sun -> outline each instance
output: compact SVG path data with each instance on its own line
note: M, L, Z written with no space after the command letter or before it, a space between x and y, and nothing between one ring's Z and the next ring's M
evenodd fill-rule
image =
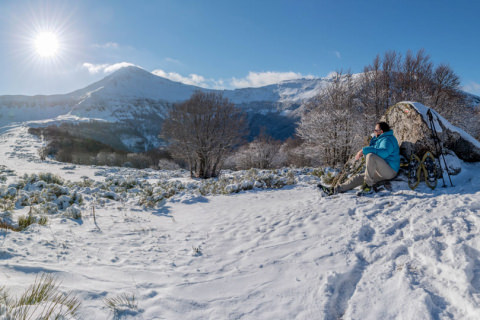
M38 55L43 58L52 58L56 57L59 51L59 40L56 34L52 32L47 31L45 32L39 32L34 40L34 44L35 50Z

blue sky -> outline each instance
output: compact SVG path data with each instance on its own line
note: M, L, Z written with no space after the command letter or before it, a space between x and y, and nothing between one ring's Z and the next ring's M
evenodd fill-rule
M245 0L240 1L216 0L179 0L123 1L119 0L45 1L1 0L0 5L0 94L46 94L67 93L84 87L104 77L121 66L132 64L173 80L214 88L233 88L268 84L276 81L300 77L326 77L330 72L342 69L356 73L362 71L364 66L371 63L376 54L391 50L405 54L408 49L415 51L424 48L435 64L448 63L459 76L466 91L480 95L480 29L478 21L480 14L480 1L468 0L367 1ZM48 30L58 38L58 52L51 57L41 57L34 45L38 33Z

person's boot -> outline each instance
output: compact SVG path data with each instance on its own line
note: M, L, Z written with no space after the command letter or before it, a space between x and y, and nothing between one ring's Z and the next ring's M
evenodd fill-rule
M376 192L379 192L383 190L392 191L392 187L391 182L387 180L388 181L382 181L378 183L373 186L373 190Z
M333 187L329 187L324 185L320 183L317 186L326 196L330 196L335 194L335 191Z
M357 191L357 196L361 196L368 195L374 193L373 187L368 185L369 184L364 183L362 186L361 190L358 193Z

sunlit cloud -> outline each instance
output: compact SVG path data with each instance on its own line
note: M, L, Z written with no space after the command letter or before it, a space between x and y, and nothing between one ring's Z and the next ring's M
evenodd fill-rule
M222 89L225 83L221 80L208 79L203 76L195 74L189 74L188 76L184 76L178 73L174 72L167 72L161 69L157 69L151 72L158 76L174 81L179 82L190 85L198 86L204 88L217 89Z
M134 64L126 62L120 62L122 63L110 64L101 64L83 63L83 67L87 69L90 74L106 73L110 73L120 69L124 67L131 66L135 66Z
M249 72L245 78L233 78L231 81L231 86L235 88L255 87L259 87L273 84L288 80L291 80L304 78L311 79L316 78L311 75L302 75L301 73L291 72L277 72L269 71L267 72Z
M311 75L302 75L301 73L289 72L251 72L244 78L232 78L227 80L206 78L203 76L196 74L192 74L185 76L175 72L168 72L158 69L151 72L156 75L174 81L210 89L231 89L251 87L259 87L277 83L288 80L301 79L301 78L314 79L315 77Z
M463 89L464 91L478 95L480 95L480 83L472 82L469 83L463 87Z

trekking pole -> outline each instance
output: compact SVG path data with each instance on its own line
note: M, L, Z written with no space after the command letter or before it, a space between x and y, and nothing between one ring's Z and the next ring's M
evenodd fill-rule
M430 127L432 133L432 137L434 141L436 151L439 156L438 156L441 172L442 170L442 175L443 187L446 187L445 181L443 175L443 171L440 158L442 158L444 163L445 169L447 173L451 186L453 187L453 184L449 173L448 168L443 151L442 145L439 143L441 142L439 137L438 136L433 119L433 115L430 108L429 110L428 108L427 114L429 119ZM438 121L438 116L437 119Z

